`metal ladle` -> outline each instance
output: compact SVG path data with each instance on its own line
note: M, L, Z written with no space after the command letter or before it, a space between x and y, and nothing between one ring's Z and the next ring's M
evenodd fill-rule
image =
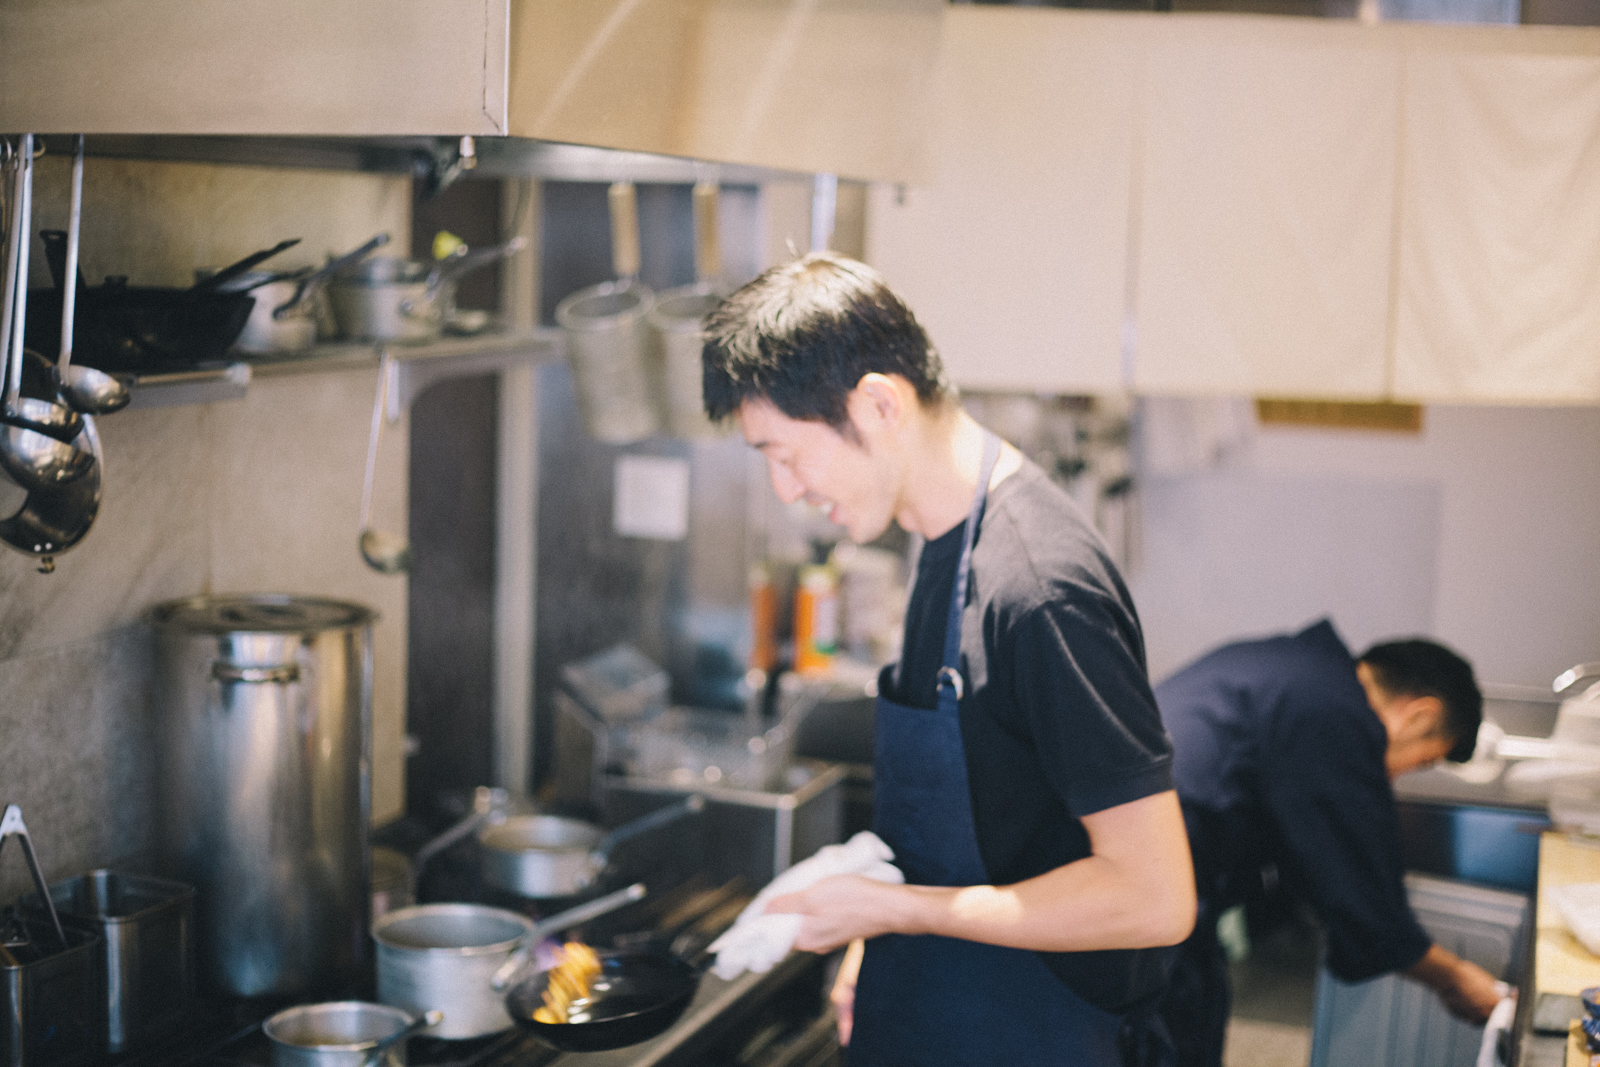
M19 156L18 188L12 214L12 226L7 249L7 276L4 309L0 314L0 339L6 342L7 383L3 415L4 432L0 434L0 466L23 487L32 490L59 488L86 476L96 463L94 455L69 443L83 430L80 416L61 405L20 396L29 252L28 232L31 224L33 136L23 134Z
M61 349L55 373L58 392L74 411L95 414L109 414L125 407L131 402L131 391L120 381L98 369L71 365L81 223L84 152L84 136L75 136L70 201L70 209L62 301Z
M389 406L386 402L397 383L393 358L386 348L380 350L380 363L377 394L372 418L361 507L360 553L365 562L376 571L387 575L409 571L412 559L411 546L405 537L373 529L371 525L371 504L378 447L382 424Z

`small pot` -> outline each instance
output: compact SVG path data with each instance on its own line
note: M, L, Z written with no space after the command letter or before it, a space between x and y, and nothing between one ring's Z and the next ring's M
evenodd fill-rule
M607 867L611 850L623 841L703 809L704 799L696 794L663 808L607 833L593 824L577 819L546 815L511 815L488 822L477 831L483 877L489 884L524 897L545 898L568 896L585 891Z
M445 1018L429 1035L447 1039L469 1039L500 1032L514 1025L503 1004L505 991L534 946L536 928L532 920L511 911L481 905L456 903L419 905L393 911L374 922L372 932L376 945L378 1001L417 1014L437 1008Z
M454 285L448 282L441 283L432 277L434 268L425 262L404 260L396 257L372 257L353 270L336 276L327 290L341 336L351 340L425 343L439 337L446 311L454 304Z
M299 281L292 276L279 276L261 272L248 272L223 287L223 292L247 292L255 298L255 304L233 347L247 354L293 353L305 351L314 345L317 339L319 311L325 306L317 295L305 298L288 313L280 317L274 315L274 310L293 301L299 288Z
M271 1067L406 1067L405 1041L396 1042L383 1053L379 1064L372 1065L372 1052L383 1039L391 1037L411 1024L413 1017L404 1011L385 1005L356 1001L345 1001L300 1005L286 1009L268 1018L261 1027L271 1041Z

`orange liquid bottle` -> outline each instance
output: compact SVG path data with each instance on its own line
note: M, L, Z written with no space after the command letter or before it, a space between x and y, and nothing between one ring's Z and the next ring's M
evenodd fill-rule
M799 673L819 673L828 669L836 652L839 630L839 609L837 576L831 567L824 565L810 565L801 569L796 588L794 638L795 643L794 668Z

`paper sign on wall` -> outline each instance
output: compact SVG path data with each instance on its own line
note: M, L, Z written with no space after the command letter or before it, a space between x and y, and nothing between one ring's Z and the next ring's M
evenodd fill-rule
M687 536L690 468L686 460L658 456L624 455L617 459L614 482L614 526L618 535L665 540L682 540Z

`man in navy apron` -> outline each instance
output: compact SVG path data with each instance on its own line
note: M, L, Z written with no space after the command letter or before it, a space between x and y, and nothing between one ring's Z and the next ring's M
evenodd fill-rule
M1327 966L1336 977L1353 983L1397 970L1427 984L1457 1016L1482 1024L1503 994L1492 975L1432 942L1409 907L1391 778L1445 758L1460 762L1472 757L1483 702L1469 663L1439 644L1421 640L1385 642L1354 658L1327 619L1297 633L1230 643L1181 668L1155 688L1158 705L1177 747L1173 770L1196 864L1200 911L1195 931L1182 947L1161 1011L1175 1039L1181 1067L1221 1067L1231 998L1227 961L1215 929L1220 914L1238 904L1256 909L1282 896L1308 901L1325 927ZM1264 881L1278 887L1267 897Z
M893 521L925 539L908 608L903 658L880 675L874 762L874 825L907 877L904 887L843 875L773 901L769 909L805 915L797 947L822 953L865 938L848 1053L850 1065L1154 1065L1169 1062L1171 1047L1154 1009L1176 945L1191 931L1195 907L1192 868L1170 770L1171 750L1146 679L1142 637L1130 597L1092 529L1059 486L960 410L928 339L908 309L869 267L821 252L767 272L726 301L707 321L705 400L712 418L736 417L747 441L765 456L778 497L818 505L858 543L877 539Z

